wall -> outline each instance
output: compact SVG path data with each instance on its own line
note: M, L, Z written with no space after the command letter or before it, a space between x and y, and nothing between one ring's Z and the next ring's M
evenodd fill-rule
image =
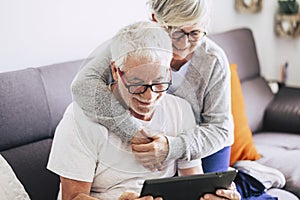
M122 27L132 22L148 18L146 10L145 0L131 0L127 1L117 0L53 0L49 1L31 0L21 1L23 0L0 0L0 71L6 71L51 64L58 62L67 61L75 59L85 58L100 44L112 36L118 30Z
M51 64L58 62L67 61L75 59L86 58L99 44L112 36L121 27L132 22L142 20L147 20L148 16L146 10L145 0L130 0L126 1L116 0L102 1L104 0L55 0L49 1L29 0L25 1L17 0L0 0L0 72ZM210 0L212 5L212 14L211 33L227 30L238 27L249 27L253 30L256 41L261 67L261 71L264 76L269 79L280 79L280 67L285 61L289 61L288 76L288 84L294 86L300 86L300 38L296 39L276 38L274 31L274 16L277 6L277 0L264 0L262 12L257 14L242 14L235 12L234 5L235 0Z
M287 61L289 63L287 84L300 87L300 37L296 39L279 38L275 35L274 28L274 17L277 7L277 0L263 0L263 8L261 12L256 14L243 14L236 12L234 6L236 0L212 0L212 11L211 32L217 32L227 30L238 27L250 27L253 31L260 62L262 75L269 79L273 79L280 80L280 66Z

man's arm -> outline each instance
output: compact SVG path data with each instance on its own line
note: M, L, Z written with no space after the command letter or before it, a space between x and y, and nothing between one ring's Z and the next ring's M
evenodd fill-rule
M62 177L61 175L60 178L62 189L62 200L96 200L98 199L94 198L89 195L90 193L92 183L88 182L79 181Z
M110 41L107 41L106 43L100 46L86 62L73 81L71 87L73 99L84 111L89 118L103 125L111 131L115 133L125 142L130 141L137 132L141 129L141 125L137 124L128 111L114 97L108 87L109 84L113 81L110 70L110 63L111 59L110 50Z

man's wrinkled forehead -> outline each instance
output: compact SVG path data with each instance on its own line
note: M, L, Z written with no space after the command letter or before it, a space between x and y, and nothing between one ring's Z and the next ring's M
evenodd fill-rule
M128 70L140 71L144 70L147 71L152 68L156 68L156 69L160 68L167 69L165 68L170 68L170 59L167 57L162 57L150 58L134 56L128 56L122 68L122 71L130 71Z
M134 65L124 65L124 68L123 66L122 71L126 73L127 75L138 74L145 74L149 76L153 73L165 75L169 70L170 68L170 66L168 66L164 65L159 62L151 62L147 63L142 63Z
M145 63L140 63L136 65L126 65L122 70L124 73L124 77L128 80L138 79L142 80L146 82L155 80L168 81L169 81L170 77L170 66L163 65L159 62L143 62Z

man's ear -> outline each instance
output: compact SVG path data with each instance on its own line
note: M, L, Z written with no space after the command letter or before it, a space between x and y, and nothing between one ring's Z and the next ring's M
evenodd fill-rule
M118 80L117 69L115 65L115 62L113 61L112 60L110 65L111 67L111 71L114 81L117 82Z

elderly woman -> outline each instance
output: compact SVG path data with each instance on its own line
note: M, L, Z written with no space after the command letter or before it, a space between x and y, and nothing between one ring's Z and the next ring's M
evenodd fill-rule
M230 146L233 142L233 125L230 102L230 75L228 61L222 49L209 39L205 37L209 19L207 1L203 0L151 0L149 4L151 8L153 20L168 31L172 39L173 53L173 58L171 63L173 82L169 90L171 94L184 98L191 104L197 123L194 130L181 134L174 138L163 136L155 139L148 136L142 125L134 120L130 114L110 93L106 86L113 83L110 76L109 67L111 56L109 52L109 44L101 49L102 57L97 64L87 63L79 73L72 86L73 99L84 111L87 116L111 130L116 130L119 137L125 142L130 142L138 160L146 167L151 169L163 167L164 163L171 159L178 159L188 160L196 158L202 158L204 172L221 171L227 170L229 164Z

